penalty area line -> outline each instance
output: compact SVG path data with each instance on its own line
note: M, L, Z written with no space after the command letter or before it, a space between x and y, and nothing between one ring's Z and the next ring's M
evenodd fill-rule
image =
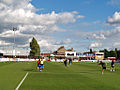
M19 88L26 78L28 74L28 71L24 77L15 90L18 90Z

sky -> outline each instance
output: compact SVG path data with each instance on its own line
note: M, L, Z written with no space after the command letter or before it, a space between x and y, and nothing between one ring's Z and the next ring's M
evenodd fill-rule
M0 0L0 47L7 47L12 48L14 44L14 33L12 30L13 27L16 27L18 29L15 33L15 42L16 48L28 48L29 44L33 37L35 37L41 49L41 52L52 52L56 50L61 46L65 46L66 49L75 48L73 49L77 52L83 52L87 51L91 48L94 50L108 49L109 50L117 48L120 49L120 0Z

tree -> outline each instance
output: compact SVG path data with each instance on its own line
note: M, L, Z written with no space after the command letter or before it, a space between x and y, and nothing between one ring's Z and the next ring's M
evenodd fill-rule
M118 58L118 51L116 47L115 49L115 56L117 60Z
M38 56L39 58L40 54L40 47L35 38L33 37L32 41L30 43L30 47L31 51L30 52L30 56L34 57Z
M108 51L107 49L101 50L99 51L102 52L104 51L105 58L110 57L116 57L117 60L120 60L120 49L119 51L116 47L115 50Z
M120 50L118 50L117 53L117 59L120 60Z
M111 58L112 57L116 57L116 55L115 51L111 50L110 53Z
M110 52L106 49L104 49L104 54L105 56L104 57L106 58L110 56Z
M92 49L90 49L90 53L93 53Z

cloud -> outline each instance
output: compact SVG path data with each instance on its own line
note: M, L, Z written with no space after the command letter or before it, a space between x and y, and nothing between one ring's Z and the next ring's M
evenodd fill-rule
M120 26L116 27L113 29L105 31L93 32L91 32L90 35L89 33L87 38L90 40L88 41L97 42L99 40L102 45L101 47L104 48L113 48L111 49L116 48L120 48L119 45L120 45L119 41L120 35L120 27L118 27ZM92 47L99 46L99 44L95 43L93 43L89 46Z
M120 26L116 26L115 28L110 30L104 31L104 30L93 32L89 32L87 36L87 39L98 39L101 40L99 39L104 40L106 39L106 40L112 37L113 38L115 38L116 37L117 39L120 33Z
M72 39L71 41L69 38L63 41L57 41L56 40L55 45L63 45L72 43Z
M93 24L98 24L102 23L98 20L96 21L94 21Z
M88 47L93 48L98 48L102 46L102 43L98 42L93 42L95 43L90 43L92 44Z
M11 45L12 44L1 40L0 41L0 45L3 46Z
M113 6L119 6L120 4L120 0L110 0L106 3Z
M106 39L105 35L101 33L99 34L94 34L96 33L93 34L90 36L86 38L90 39Z
M29 45L29 40L34 36L42 46L44 49L47 48L51 49L58 46L53 44L53 43L49 41L51 39L51 36L49 34L54 32L56 31L58 32L65 31L64 29L60 27L60 25L64 25L69 23L73 23L80 19L85 17L81 15L79 15L77 11L69 12L65 12L57 13L54 11L50 12L52 13L40 14L35 13L39 10L43 10L43 8L39 9L35 8L30 2L32 1L30 0L0 0L0 37L1 35L0 40L2 42L9 43L12 45L13 45L13 41L14 37L13 31L11 30L13 27L17 27L20 29L14 33L16 33L16 45L18 46L25 47ZM67 39L62 43L71 43L71 40ZM41 44L42 42L46 44ZM52 39L54 40L53 37ZM49 37L50 39L48 39Z
M38 43L40 46L42 52L52 52L56 50L57 50L57 49L59 46L52 44L49 42L47 41L49 40L44 40L44 39L38 42Z
M118 34L120 34L120 27L118 26L113 29L106 31L102 31L101 33L107 38L113 37L111 38L116 37L117 37Z
M112 45L115 47L120 47L120 42L116 42Z
M5 5L9 7L8 8L12 9L16 9L21 8L21 7L25 9L30 9L28 10L32 9L30 10L36 10L34 6L29 2L32 0L0 0L0 3Z
M36 10L34 6L28 1L30 0L20 0L19 2L17 1L11 0L1 0L3 1L0 1L4 3L0 3L1 4L0 7L1 14L0 15L0 19L2 22L2 23L10 25L36 25L36 26L38 25L42 27L48 27L53 26L57 24L61 24L74 23L78 18L76 17L83 18L83 16L80 17L80 15L76 15L79 13L75 11L71 12L69 12L55 13L55 11L52 11L52 13L44 14L40 14L40 15L35 13L35 9ZM21 3L20 6L22 7L17 8L15 7L19 4L18 3ZM15 6L10 7L8 4L12 5L11 4L13 5L15 2L15 4ZM13 1L14 1L14 3L12 4ZM24 5L22 5L23 2L23 4L26 4ZM5 3L8 2L7 4ZM13 7L15 8L12 8Z
M64 40L64 43L69 44L67 43L72 43L72 39L71 41L68 37L68 39Z
M115 25L113 24L120 24L120 12L115 12L113 16L111 17L109 16L107 20L107 23Z
M80 18L85 18L85 16L78 15L77 18L80 19L78 18L82 19Z

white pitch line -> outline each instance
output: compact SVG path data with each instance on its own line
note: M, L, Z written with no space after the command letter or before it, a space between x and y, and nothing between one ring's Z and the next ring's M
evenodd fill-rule
M24 77L15 90L18 90L19 88L26 78L28 74L28 71Z

